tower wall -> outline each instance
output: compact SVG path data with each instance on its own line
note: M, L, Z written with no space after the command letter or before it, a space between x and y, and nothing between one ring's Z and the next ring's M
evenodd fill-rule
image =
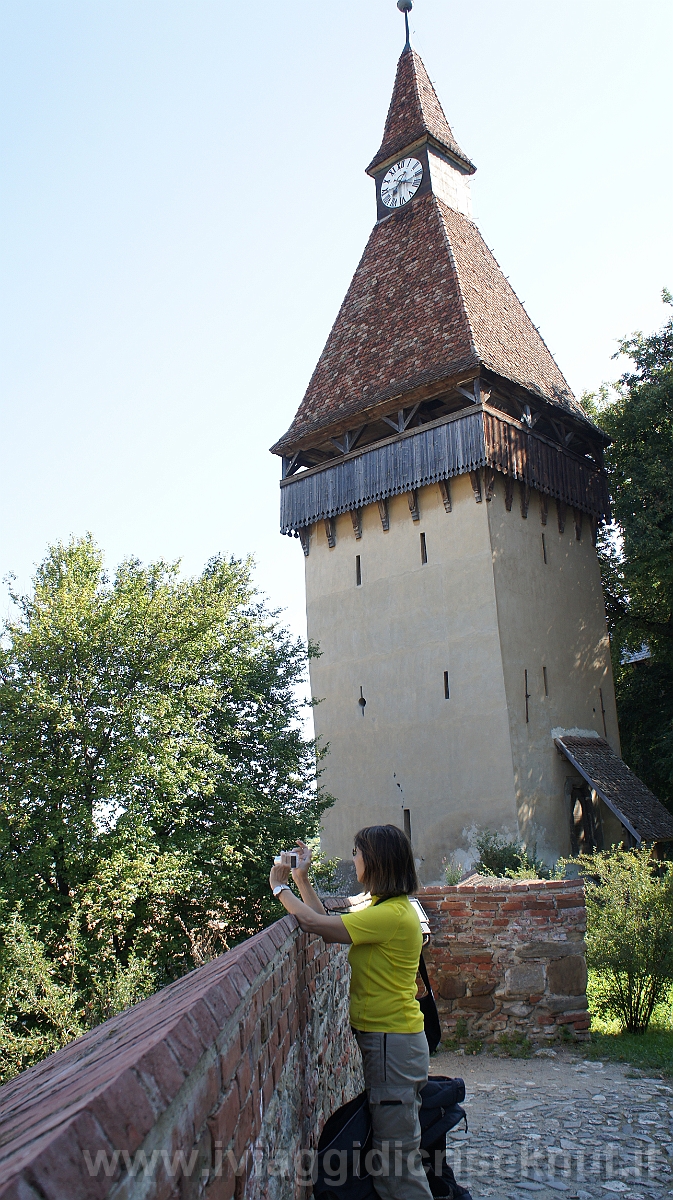
M526 520L521 518L520 487L515 486L511 512L506 510L504 476L496 475L494 495L488 507L500 644L508 710L520 834L531 847L536 841L538 853L551 861L570 852L569 779L579 779L565 758L555 750L551 733L554 728L592 730L619 752L619 735L607 628L598 560L586 515L577 540L574 511L567 507L564 531L560 533L557 508L553 500L548 503L546 525L541 524L544 501L540 494L531 490ZM621 840L622 831L606 809L603 815L606 841ZM528 719L526 723L525 671L528 679Z
M323 847L328 856L349 860L354 832L363 825L391 822L404 828L404 809L410 813L412 839L423 882L441 878L444 859L457 851L466 853L476 828L487 828L522 838L550 862L570 852L570 765L555 750L552 730L579 728L604 735L601 694L608 740L618 752L618 729L599 569L587 518L578 541L572 509L568 509L564 533L559 532L556 504L549 502L546 526L541 524L541 496L531 491L526 520L521 515L519 487L515 484L511 511L506 511L505 478L497 474L492 499L476 503L469 474L451 481L452 512L447 513L437 485L418 490L420 521L412 521L407 494L389 500L389 531L384 532L376 504L362 510L362 537L356 540L349 513L335 518L336 545L330 549L323 522L313 526L306 568L308 634L321 650L310 666L316 736L329 746L321 782L337 801L325 815ZM422 563L421 534L425 535L427 563ZM526 722L525 670L528 674L528 718ZM360 561L361 585L357 584L356 555ZM445 698L445 671L449 680L449 699Z
M451 481L453 511L447 514L437 485L419 489L420 522L412 521L406 494L389 500L390 529L384 533L376 504L363 509L361 539L355 539L349 514L336 518L336 545L330 550L322 522L313 527L306 567L308 634L322 652L311 664L311 693L321 701L314 710L316 735L330 746L321 782L338 801L325 815L323 847L328 856L350 859L353 833L363 825L391 822L403 827L403 809L410 811L413 843L423 881L441 877L443 856L466 842L464 831L477 824L516 831L516 800L492 561L487 503L476 504L468 475ZM421 563L421 533L425 534L428 562ZM362 585L356 585L356 555L360 556ZM449 671L450 699L445 699L444 672ZM358 705L361 687L367 705Z

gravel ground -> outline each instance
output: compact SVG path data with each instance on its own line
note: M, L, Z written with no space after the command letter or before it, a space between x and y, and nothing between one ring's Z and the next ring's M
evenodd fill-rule
M448 1137L449 1154L457 1179L471 1190L474 1200L485 1196L501 1200L574 1200L657 1200L673 1195L673 1091L662 1079L647 1078L627 1065L585 1061L570 1052L546 1050L530 1059L499 1058L491 1055L467 1056L443 1052L431 1058L431 1075L463 1076L466 1084L466 1110L470 1129L454 1131Z

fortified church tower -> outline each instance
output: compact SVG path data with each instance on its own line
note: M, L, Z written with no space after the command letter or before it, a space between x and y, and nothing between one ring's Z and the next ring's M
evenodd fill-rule
M271 450L282 457L281 529L300 538L306 562L308 636L322 652L310 665L316 736L329 746L322 782L337 802L325 815L324 852L350 862L353 831L366 824L394 822L410 832L423 882L441 877L443 858L466 849L476 827L518 834L550 862L574 849L642 836L585 766L586 748L620 768L617 718L595 538L598 523L609 514L601 431L590 422L471 219L470 180L476 169L455 139L422 61L407 41L398 68L381 146L366 171L375 182L377 221L307 391L289 430Z

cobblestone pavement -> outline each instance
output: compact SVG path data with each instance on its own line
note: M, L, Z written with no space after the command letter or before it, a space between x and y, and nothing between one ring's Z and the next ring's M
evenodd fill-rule
M454 1131L448 1136L449 1157L459 1182L469 1187L475 1200L482 1196L502 1200L585 1200L662 1200L673 1195L673 1089L666 1080L649 1078L626 1065L584 1061L575 1053L545 1051L541 1057L519 1059L439 1053L431 1059L431 1075L462 1076L465 1080L469 1131Z

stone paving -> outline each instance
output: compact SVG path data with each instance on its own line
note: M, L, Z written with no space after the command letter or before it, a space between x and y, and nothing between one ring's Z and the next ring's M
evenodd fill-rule
M431 1075L462 1076L465 1080L469 1131L453 1131L448 1138L449 1157L458 1180L470 1189L475 1200L484 1197L500 1200L570 1200L664 1200L673 1195L673 1089L665 1079L650 1078L624 1064L583 1061L578 1053L544 1050L530 1059L499 1058L488 1054L469 1056L441 1052L431 1059Z

